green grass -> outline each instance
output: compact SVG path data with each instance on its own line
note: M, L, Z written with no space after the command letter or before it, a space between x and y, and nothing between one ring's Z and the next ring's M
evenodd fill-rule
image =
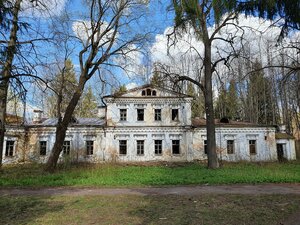
M125 165L107 164L85 165L77 165L58 169L54 174L44 173L42 165L32 164L9 166L4 166L0 174L0 187L34 187L57 186L88 186L111 187L155 186L170 185L207 184L224 184L247 183L253 184L258 183L296 183L300 182L300 162L291 162L287 163L232 163L223 165L222 168L215 170L206 169L205 165L197 163L148 165Z
M213 195L183 196L173 195L155 196L119 195L117 196L26 196L1 196L0 201L0 212L1 224L28 224L32 225L39 224L100 224L104 225L115 224L133 225L137 224L170 225L191 225L195 224L218 225L238 224L249 225L264 225L283 224L293 214L299 210L300 202L300 195Z

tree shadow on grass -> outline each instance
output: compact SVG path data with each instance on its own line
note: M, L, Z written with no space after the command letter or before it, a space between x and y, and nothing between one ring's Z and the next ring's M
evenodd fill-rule
M46 196L41 197L21 196L0 196L0 224L32 224L39 223L34 221L40 217L41 217L47 213L57 212L63 210L64 206L63 203L56 201L52 201L50 196L46 197Z

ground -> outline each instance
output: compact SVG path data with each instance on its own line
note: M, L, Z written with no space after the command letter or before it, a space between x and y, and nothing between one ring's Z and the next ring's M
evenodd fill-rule
M173 224L244 224L258 224L267 225L280 224L285 225L300 224L300 184L262 184L258 185L231 185L209 186L205 185L137 188L77 188L71 187L41 188L30 188L22 189L18 188L0 189L0 217L3 224Z

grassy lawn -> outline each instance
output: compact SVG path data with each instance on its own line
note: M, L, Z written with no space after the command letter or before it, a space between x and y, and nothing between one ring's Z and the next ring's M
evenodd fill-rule
M1 196L0 201L0 212L1 224L79 224L132 224L170 224L174 225L195 224L199 225L204 224L208 225L221 224L245 224L265 225L282 224L293 213L299 210L300 202L300 195L211 195L189 196L165 195L167 196L151 196L119 195L117 196L69 196L35 197L23 196L21 197Z
M29 164L14 166L4 166L0 174L0 187L35 187L58 186L87 186L110 187L158 186L169 185L204 184L223 184L246 183L293 183L300 182L300 162L291 162L289 163L265 163L261 164L249 163L232 163L223 165L223 167L217 170L210 170L206 169L205 165L197 163L176 164L144 165L126 165L106 164L84 165L76 165L59 168L55 173L51 174L43 172L43 165Z

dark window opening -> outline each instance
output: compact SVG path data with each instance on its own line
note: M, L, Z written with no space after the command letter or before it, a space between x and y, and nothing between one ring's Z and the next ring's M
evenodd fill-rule
M145 96L146 94L145 90L142 91L142 96Z
M172 140L172 154L180 154L180 140Z
M154 89L152 92L152 96L156 96L156 91Z
M144 121L144 109L137 109L137 120L140 121Z
M127 153L127 140L119 140L119 154L122 155L126 155Z
M178 120L178 109L172 109L172 119L173 121Z
M39 142L40 146L40 155L44 155L42 156L46 155L47 149L47 142L45 141L41 141Z
M127 119L127 109L120 109L120 121L126 121Z
M147 89L147 96L151 96L151 89Z
M14 154L14 141L6 141L6 147L5 156L12 157Z
M229 123L229 119L225 117L224 117L220 119L220 123Z
M64 141L63 144L63 148L62 146L63 152L64 155L69 155L70 153L70 141Z
M137 140L137 155L144 155L144 140Z
M162 140L154 140L154 145L155 155L161 155L162 153Z
M256 140L249 140L249 148L250 154L254 154L252 155L256 154Z
M227 154L234 154L234 140L227 140Z
M204 153L207 154L208 154L207 141L208 140L204 140Z
M86 151L87 155L93 155L94 149L94 141L86 141Z
M161 109L155 109L155 121L161 121Z

